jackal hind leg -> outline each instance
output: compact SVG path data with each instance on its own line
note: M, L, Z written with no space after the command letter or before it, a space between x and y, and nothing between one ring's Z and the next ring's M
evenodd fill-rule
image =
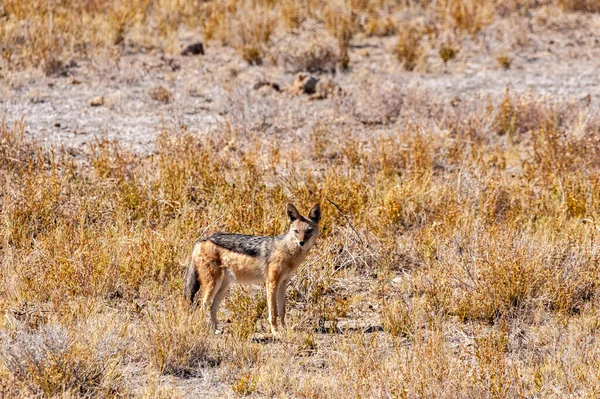
M206 283L202 285L203 291L201 311L204 317L212 306L214 299L216 295L219 290L223 280L223 276L221 275L215 279ZM212 310L211 313L211 325L214 331L216 329L216 319L212 319Z
M231 284L231 280L228 276L224 276L218 290L214 296L210 312L211 322L215 331L217 326L217 319L218 309L221 302L227 294Z

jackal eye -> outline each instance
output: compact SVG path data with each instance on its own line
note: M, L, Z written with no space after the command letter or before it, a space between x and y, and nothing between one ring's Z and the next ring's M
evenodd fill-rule
M298 234L298 230L296 229L295 229L292 231L296 234Z

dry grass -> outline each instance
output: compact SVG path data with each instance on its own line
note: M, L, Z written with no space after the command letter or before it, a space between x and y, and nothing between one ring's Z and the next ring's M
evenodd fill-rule
M155 101L160 102L166 104L171 102L173 97L172 93L162 85L159 85L150 90L150 97Z
M2 183L0 297L3 313L1 370L8 392L104 396L143 393L128 370L135 364L151 381L156 373L187 377L211 371L237 395L282 393L332 397L359 392L362 396L403 395L455 397L549 396L553 392L595 397L600 387L591 377L600 363L594 331L598 330L599 255L597 250L600 182L599 120L582 104L507 94L490 104L446 106L429 104L431 120L399 125L394 134L380 134L357 147L357 137L320 126L307 147L301 137L284 146L272 138L257 139L252 147L243 146L244 133L225 127L204 138L173 130L157 139L155 156L141 156L105 139L94 144L86 158L73 160L64 149L44 149L24 137L24 126L2 126L0 160ZM264 295L237 288L226 301L222 336L212 336L196 313L180 303L184 266L192 242L203 231L223 230L257 234L277 234L286 227L282 208L289 198L302 205L320 197L325 205L323 238L289 289L291 329L277 345L252 341L266 332ZM178 389L163 380L147 387L146 394L173 396ZM436 127L452 134L432 133L430 125ZM469 120L457 121L468 108ZM367 323L358 329L347 321Z
M571 11L594 12L600 12L600 3L596 0L560 0L559 3L564 10Z
M497 60L498 65L503 69L507 70L511 67L513 59L509 56L504 54L497 56L496 60Z
M219 358L216 352L211 346L208 327L204 321L190 310L187 303L177 301L173 303L166 303L162 309L147 309L145 322L146 340L146 352L149 362L159 372L165 374L188 376L193 375L202 367L218 364Z
M414 26L407 26L401 30L398 36L398 41L395 50L396 55L405 70L410 71L414 70L420 60L422 60L424 56L424 51L422 47L421 41L423 34L420 29Z
M137 0L125 3L109 0L98 0L86 2L71 2L6 0L0 7L0 41L2 45L2 63L11 70L40 66L47 75L65 75L73 65L73 59L101 55L110 58L118 64L122 54L157 49L168 53L179 52L181 32L202 32L205 41L218 40L221 44L235 47L242 58L251 64L260 65L265 61L270 48L283 36L295 37L296 31L308 23L319 27L319 37L329 34L337 43L338 67L343 70L349 67L352 41L356 35L377 36L399 35L403 44L411 34L405 29L406 21L418 20L425 23L434 40L443 32L459 36L468 35L474 38L496 19L522 14L525 10L539 8L538 2L451 0L430 1L366 1L343 0L334 1L312 0L300 3L290 0L263 1L251 0L215 0L208 2L189 0ZM557 1L541 2L570 11L598 11L597 0ZM399 56L406 65L411 65L410 54ZM308 47L314 43L303 43Z
M0 397L187 397L202 391L211 396L300 397L332 398L349 397L598 397L600 306L600 118L589 102L511 93L472 100L439 102L434 95L390 85L331 99L333 112L347 118L340 128L317 121L302 134L265 134L261 124L281 113L278 102L256 103L234 90L227 121L205 135L191 135L186 127L165 127L150 153L137 153L114 140L98 139L76 154L63 147L48 147L30 137L24 122L0 127ZM357 37L397 35L395 53L406 69L419 69L433 48L445 62L453 59L462 40L476 40L495 19L537 8L539 2L466 1L233 1L137 0L128 4L113 1L61 2L6 0L0 6L0 35L5 71L39 65L46 74L68 74L72 58L155 49L168 52L177 48L179 29L203 32L206 46L231 45L251 65L275 61L287 71L328 72L352 67L353 43ZM278 235L288 227L283 206L293 200L302 209L317 199L323 206L323 234L288 289L288 328L279 342L269 339L263 288L234 287L219 315L221 335L211 334L199 313L182 302L184 269L194 240L218 230L261 235ZM170 103L174 95L161 85L146 94L157 102ZM543 6L582 11L584 2L546 1ZM508 69L513 59L500 57L497 65ZM460 58L469 56L467 46L460 48Z
M76 329L68 329L60 325L46 325L32 329L18 323L2 333L0 357L8 375L17 381L22 394L52 396L67 393L76 396L101 396L116 397L123 393L120 368L123 364L124 349L128 342L123 331L118 331L118 324L106 320L100 322L88 320Z

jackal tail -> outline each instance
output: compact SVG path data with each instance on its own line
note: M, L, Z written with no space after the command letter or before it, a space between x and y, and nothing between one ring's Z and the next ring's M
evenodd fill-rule
M200 288L200 284L198 280L198 274L196 269L194 263L193 257L192 257L188 266L186 273L185 285L184 294L184 298L188 300L190 304L194 304L194 298L196 294Z

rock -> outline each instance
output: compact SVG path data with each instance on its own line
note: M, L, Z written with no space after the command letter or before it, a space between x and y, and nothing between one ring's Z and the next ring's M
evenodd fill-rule
M90 106L95 107L104 105L104 97L102 96L97 96L90 100Z
M264 87L268 87L278 92L280 91L280 86L276 83L265 81L261 81L257 83L253 86L254 91L255 90L258 90Z
M319 81L319 79L315 77L302 73L297 75L296 79L289 91L294 94L314 94L316 91L317 84Z
M187 46L182 52L181 55L185 56L194 55L204 55L204 50L203 43L199 42L197 42Z

